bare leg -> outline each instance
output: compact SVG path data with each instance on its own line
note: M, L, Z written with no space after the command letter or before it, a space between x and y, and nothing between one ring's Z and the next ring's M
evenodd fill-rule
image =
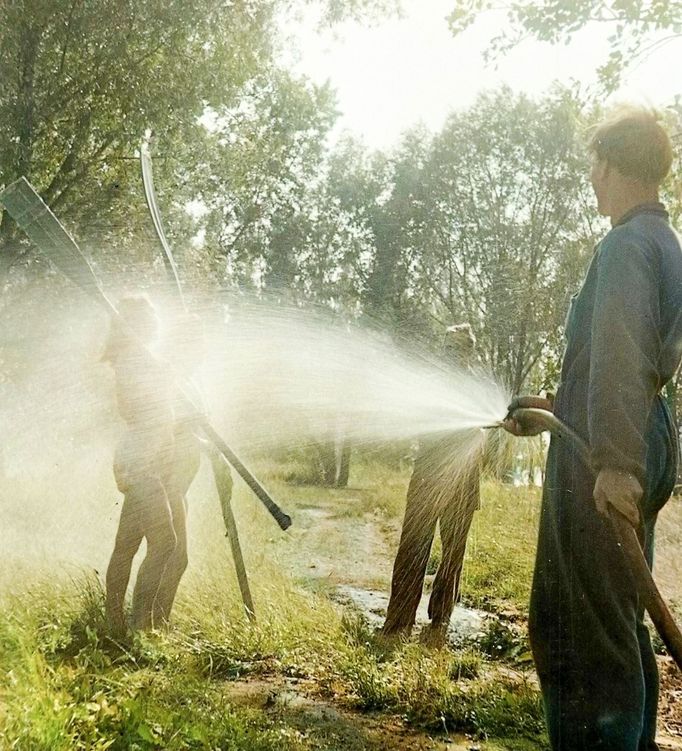
M166 565L153 605L153 625L158 626L167 624L180 581L186 569L188 561L187 552L187 509L186 494L197 474L200 464L199 441L187 426L181 424L176 428L174 446L174 461L166 487L167 495L172 517L172 522L176 537L176 545Z
M175 548L177 540L173 525L172 514L165 490L160 480L148 478L141 486L144 526L144 532L147 542L147 554L139 570L133 595L132 620L132 628L143 630L152 627L152 608L165 568Z
M167 625L172 607L182 575L186 569L188 561L187 553L186 502L184 498L175 497L169 500L172 514L172 523L176 538L176 544L167 562L153 603L152 618L154 627Z
M124 599L130 577L132 562L143 538L142 523L138 506L139 499L133 493L127 493L124 499L114 549L106 573L106 610L107 620L112 630L118 634L124 633L126 629L124 610Z
M406 507L399 547L393 569L391 592L383 632L384 636L392 636L403 633L408 635L414 624L418 605L421 598L424 580L438 515L437 494L432 482L421 469L418 459L408 489Z

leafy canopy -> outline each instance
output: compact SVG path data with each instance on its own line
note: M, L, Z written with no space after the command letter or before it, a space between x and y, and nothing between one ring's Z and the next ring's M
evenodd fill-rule
M490 53L494 55L505 52L528 36L552 43L569 42L573 34L589 24L600 24L605 26L610 48L609 57L599 71L602 83L607 90L616 89L622 73L627 67L672 39L682 37L682 4L677 0L570 0L518 0L501 6L494 0L457 0L449 19L450 29L456 34L463 32L482 14L488 11L503 9L507 14L508 28L492 41Z

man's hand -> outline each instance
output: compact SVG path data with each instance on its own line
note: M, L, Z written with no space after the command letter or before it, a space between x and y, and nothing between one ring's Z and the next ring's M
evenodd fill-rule
M640 518L638 504L642 497L643 490L638 480L630 473L620 470L609 468L603 468L598 474L593 493L596 506L599 512L604 516L608 516L611 508L617 509L634 527L638 526Z
M523 437L528 437L540 434L545 428L538 424L528 417L521 419L514 416L515 410L529 408L542 409L551 412L553 411L553 402L546 398L538 396L527 395L514 398L508 408L508 412L507 416L503 421L503 428L513 435Z

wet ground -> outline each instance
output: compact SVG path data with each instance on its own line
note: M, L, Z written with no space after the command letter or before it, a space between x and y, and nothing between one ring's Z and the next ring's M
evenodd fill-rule
M379 629L383 624L389 599L388 592L369 590L350 585L339 585L333 595L333 599L361 613L372 628ZM448 642L455 647L462 647L465 643L475 641L482 636L486 628L486 624L495 617L482 611L456 606L451 619L448 632ZM421 601L417 612L416 625L416 630L429 623L427 609L428 597L424 596Z
M339 513L337 509L312 504L298 509L297 520L301 535L305 535L305 561L298 550L291 559L293 573L300 575L303 568L306 579L322 582L332 599L363 615L372 628L380 628L384 620L390 587L390 575L397 535L397 521L387 522L385 518L371 513L358 514ZM450 744L431 739L401 726L399 719L389 722L383 715L374 719L363 714L361 722L367 746L353 745L349 738L347 748L412 750L431 749L476 749L476 744L464 738L452 739ZM658 551L656 577L666 598L674 603L681 594L682 558L678 553L682 547L682 501L677 500L662 516L658 530ZM659 728L661 751L682 751L682 674L668 657L660 659L661 689ZM449 643L455 647L478 638L495 615L458 606L454 611L448 634ZM294 701L302 716L319 711L339 712L338 708L323 709L318 700L299 698ZM417 616L416 631L428 622L427 609L428 595L424 595L420 604ZM345 494L344 503L353 503L352 492ZM357 726L358 714L350 713L353 725Z
M229 701L236 705L260 709L275 719L285 720L287 726L296 728L308 738L315 739L322 748L332 747L349 751L478 751L483 748L495 751L500 747L482 746L471 738L457 734L435 737L409 727L402 718L381 713L360 713L315 696L315 687L294 679L268 679L257 681L239 681L229 684Z

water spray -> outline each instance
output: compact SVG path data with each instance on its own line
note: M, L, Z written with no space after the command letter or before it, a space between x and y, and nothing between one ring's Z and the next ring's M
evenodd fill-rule
M674 619L655 582L646 560L635 529L620 512L612 508L609 515L616 537L625 557L639 596L668 651L680 670L682 670L682 634ZM548 410L530 406L512 409L508 416L520 422L533 423L550 432L555 436L572 444L586 467L591 468L591 458L588 445L576 432L566 425ZM485 427L489 429L503 428L505 424L501 421Z
M65 276L75 283L101 305L127 329L127 325L105 293L95 276L91 266L76 244L24 176L0 192L0 201L37 247L42 248ZM291 525L291 519L275 502L269 494L218 434L184 391L182 396L193 410L202 429L220 452L242 477L284 531ZM130 331L130 337L137 338L134 332Z
M99 304L127 330L131 337L137 339L135 332L131 331L101 286L88 261L75 242L42 200L26 178L22 177L0 192L0 201L37 247L49 256L60 271ZM215 430L206 417L195 406L185 390L181 389L181 396L196 417L197 423L222 460L231 465L245 481L273 517L283 531L291 525L291 519L275 502L260 483ZM241 591L248 618L253 619L254 611L233 518L231 524L227 524ZM181 301L185 305L173 263L171 270L177 283ZM165 252L171 252L166 242L162 242ZM226 514L225 504L222 504L224 518ZM226 511L231 517L231 508Z

